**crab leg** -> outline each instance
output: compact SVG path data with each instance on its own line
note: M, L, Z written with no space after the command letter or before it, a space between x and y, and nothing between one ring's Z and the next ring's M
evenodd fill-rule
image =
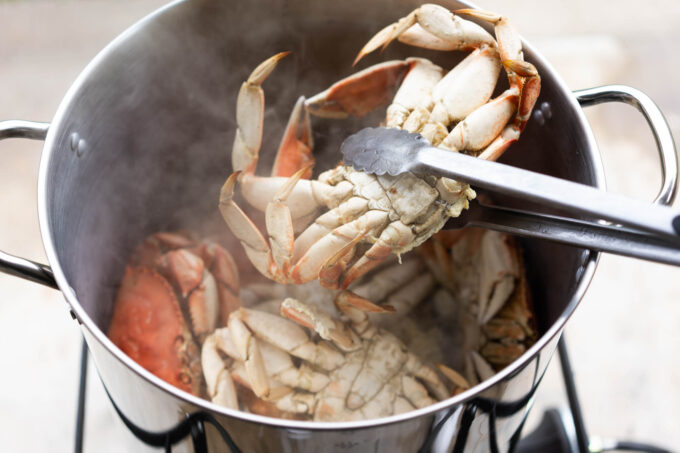
M279 275L278 269L272 255L271 249L257 227L233 200L234 188L239 173L235 171L227 180L223 186L220 194L219 209L225 221L233 233L240 241L249 259L260 273L276 281L280 281L284 276Z
M298 237L295 241L295 250L293 258L296 261L307 252L312 245L338 227L364 214L368 209L368 200L361 197L351 197L336 207L321 215L308 227Z
M303 180L297 183L290 193L287 199L292 219L302 218L315 212L318 208L326 206L336 206L352 194L352 187L350 183L345 182L332 186L316 180ZM240 180L241 193L250 205L261 211L265 211L268 204L288 181L289 177L264 177L242 174Z
M443 78L433 91L432 96L435 103L431 115L431 122L446 125L463 120L475 110L482 106L490 99L496 85L501 66L497 50L493 47L486 46L476 50L469 55ZM435 144L440 140L435 140Z
M518 132L522 131L536 102L540 89L540 77L535 67L524 60L520 36L507 18L492 12L472 9L460 9L456 13L469 15L488 22L494 25L496 37L497 37L501 60L507 71L511 88L516 88L521 94L519 105L514 125Z
M231 357L245 364L245 375L239 376L239 380L245 383L254 391L254 383L269 380L270 395L257 395L277 399L286 391L280 386L282 384L291 388L295 387L310 392L318 392L326 386L329 381L327 375L315 371L304 363L299 368L294 365L288 353L267 342L258 342L257 347L262 358L264 367L249 370L247 362L236 346L242 338L235 338L244 333L223 328L215 331L216 345L222 351Z
M443 77L443 69L427 60L419 58L410 58L405 60L412 65L405 77L386 113L386 126L403 128L411 132L419 131L428 120L430 116L431 99L433 90Z
M395 312L400 316L405 316L417 305L426 298L427 295L430 294L435 285L435 281L434 276L429 273L424 273L411 280L405 285L388 297L384 303L394 308Z
M358 236L366 234L371 231L378 229L385 225L388 219L388 215L386 211L370 210L355 220L340 226L312 245L308 250L296 263L291 272L291 277L294 282L299 283L307 282L317 278L319 272L326 262L337 253Z
M336 289L340 288L340 280L345 270L354 256L356 251L356 247L365 237L366 233L359 235L334 255L327 260L319 271L318 278L319 283L325 288Z
M352 292L367 299L377 302L384 300L397 289L408 284L411 277L418 274L423 264L417 258L409 257L400 264L396 263L379 270L372 275L370 280L355 287L351 288Z
M306 168L307 170L303 173L302 178L309 179L312 174L312 168L314 164L314 159L312 155L313 141L309 114L305 106L305 99L302 95L295 104L278 150L272 171L272 176L278 176L285 177L292 176L301 169Z
M495 42L492 36L487 33L483 28L476 24L458 17L442 6L431 4L425 4L411 12L410 14L380 31L362 48L355 60L355 64L365 56L380 47L385 48L395 39L399 38L408 30L417 24L425 31L434 37L431 41L434 48L442 47L441 41L448 43L451 50L468 50L487 45L494 46ZM421 42L427 43L428 34L417 32ZM406 39L411 39L412 34Z
M465 14L490 23L494 25L494 29L500 52L501 61L505 62L519 60L523 60L522 44L520 36L507 18L495 13L482 10L472 9L461 9L454 12L457 14ZM517 79L517 75L510 73L509 76L511 86L521 86L521 81Z
M228 328L231 335L231 339L240 357L242 357L252 390L259 397L268 397L271 388L264 364L258 340L245 325L241 319L241 311L233 313L229 318Z
M213 276L217 284L217 289L219 296L219 303L220 325L225 326L228 321L229 314L241 306L241 301L238 296L239 288L239 280L238 269L233 258L225 249L218 245L213 243L204 243L198 247L197 252L201 257L206 267Z
M292 355L307 360L325 370L332 370L338 367L344 359L341 353L335 349L311 342L304 329L295 323L280 316L255 310L241 308L239 312L240 320L244 322L250 330L263 340L275 345Z
M287 276L289 271L293 254L294 244L294 233L290 210L285 202L288 197L303 174L307 172L309 168L304 168L299 170L282 186L273 199L268 205L265 212L266 227L269 234L270 244L273 259L277 266L280 273Z
M511 61L507 63L511 70L525 77L524 83L518 109L513 126L521 133L529 119L534 106L540 93L541 81L540 77L535 67L529 63L521 61Z
M232 166L234 171L242 171L253 174L257 163L262 140L264 113L264 94L261 85L273 70L281 59L291 52L281 52L271 57L256 67L249 77L241 86L237 100L236 116L237 128L232 153Z
M381 305L377 305L369 300L358 295L351 291L345 290L338 294L334 301L336 307L350 319L358 332L362 336L367 333L365 330L368 326L368 313L394 313L395 309L389 305L385 304Z
M202 258L185 249L179 249L168 252L159 258L159 268L168 280L175 283L180 290L182 298L187 300L193 331L201 339L216 328L220 306L219 294L217 284L211 273L206 270Z
M484 324L490 320L506 302L514 290L516 281L519 276L518 264L508 241L500 232L488 231L483 237L481 243L481 256L482 266L479 284L479 305L478 318L480 323Z
M346 197L351 191L351 184L339 184L332 186L317 181L299 180L305 169L301 169L293 178L280 178L281 184L265 208L268 228L274 248L274 252L254 223L233 200L235 183L239 175L238 171L232 174L223 185L220 196L219 209L225 221L234 234L241 242L248 257L259 272L271 279L284 283L288 283L287 271L294 248L292 220L293 215L288 205L282 202L289 199L295 194L295 189L303 184L303 189L318 189L318 195L324 202L332 203L335 198ZM306 192L316 199L314 193ZM258 177L250 177L246 180L251 180ZM314 208L319 205L315 201Z
M408 360L405 366L412 374L424 382L428 389L440 400L447 398L449 394L444 384L435 371L435 370L428 366L424 365L418 357L412 353L408 353Z
M306 100L306 106L309 112L319 117L343 119L351 115L360 117L372 111L381 105L386 104L391 100L396 89L400 84L404 76L413 66L413 60L404 61L389 61L372 66L337 82L326 90Z
M221 332L219 328L214 333L207 337L203 344L201 354L201 361L203 373L206 382L209 398L216 403L234 409L238 409L238 400L233 379L224 361L218 352Z
M401 249L405 246L413 241L414 235L410 228L400 221L396 221L391 223L383 230L378 239L365 253L347 272L342 284L342 288L345 289L360 277L368 272L389 257L392 251Z

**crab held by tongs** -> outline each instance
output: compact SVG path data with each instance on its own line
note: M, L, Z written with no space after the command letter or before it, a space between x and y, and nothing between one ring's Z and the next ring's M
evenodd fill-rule
M519 35L504 17L476 10L456 11L494 24L496 39L475 23L461 18L441 6L426 4L379 32L363 47L356 60L396 39L407 44L435 50L473 50L466 58L451 70L446 70L421 57L386 62L370 67L336 83L310 99L300 98L294 108L277 154L271 177L255 176L263 129L264 96L261 85L286 53L277 54L259 65L241 87L237 102L237 129L232 155L233 173L224 184L220 197L220 209L227 224L242 243L248 257L263 275L281 283L301 283L317 279L325 286L344 289L393 253L400 254L417 247L441 228L448 218L458 216L476 194L468 185L449 179L409 174L376 176L367 174L342 164L312 179L312 133L309 114L333 118L363 115L389 101L385 125L420 133L436 146L494 161L518 137L526 124L540 91L540 78L532 65L524 61ZM265 213L268 241L233 199L234 189L238 180L245 200ZM509 88L495 99L491 99L502 67L508 75ZM293 221L307 225L303 232L295 239ZM328 208L327 212L312 220L320 208Z

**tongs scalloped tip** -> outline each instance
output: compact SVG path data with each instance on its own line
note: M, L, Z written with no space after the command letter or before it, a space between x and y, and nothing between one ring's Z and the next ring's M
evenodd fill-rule
M348 137L341 145L341 151L345 164L353 167L358 170L381 176L387 174L394 176L410 171L420 148L432 146L422 135L408 132L400 129L379 127L374 128L368 127Z

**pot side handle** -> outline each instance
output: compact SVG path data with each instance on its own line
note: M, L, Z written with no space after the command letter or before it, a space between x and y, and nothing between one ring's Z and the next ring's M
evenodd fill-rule
M660 157L662 173L662 186L657 196L654 200L654 204L670 206L673 202L677 193L678 175L678 158L676 148L672 134L664 115L654 101L644 93L637 89L622 85L609 85L594 88L572 91L582 108L608 102L623 102L636 108L645 118L653 134Z
M41 264L0 251L0 272L16 276L56 289L58 288L51 269L48 265ZM0 121L0 140L11 138L24 138L38 140L44 140L49 127L49 123L45 123L15 120L8 120L6 121Z

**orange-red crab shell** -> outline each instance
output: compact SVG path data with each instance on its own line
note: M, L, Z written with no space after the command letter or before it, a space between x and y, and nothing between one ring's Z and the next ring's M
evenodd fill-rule
M201 372L197 346L185 322L173 289L163 277L152 269L144 267L127 267L116 299L114 312L108 334L110 339L133 360L163 380L185 391L198 395L201 391Z

